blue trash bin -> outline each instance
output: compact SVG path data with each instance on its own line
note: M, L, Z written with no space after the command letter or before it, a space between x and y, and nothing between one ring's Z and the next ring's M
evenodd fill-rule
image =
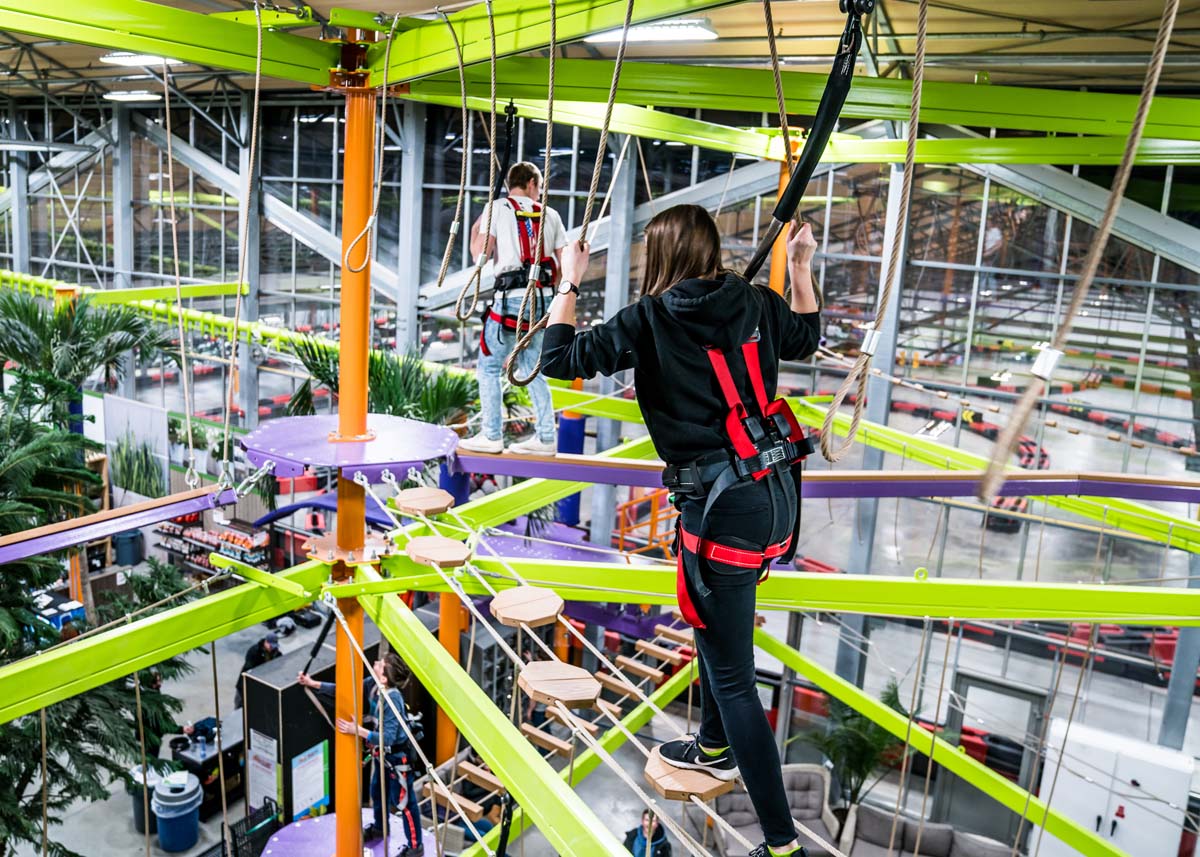
M199 837L199 809L203 795L199 780L195 775L185 772L177 772L166 777L155 789L151 807L157 820L159 845L166 852L178 852L188 850L195 845Z
M141 562L143 558L143 537L141 531L136 529L116 534L113 538L113 543L115 554L115 561L118 566L133 566Z

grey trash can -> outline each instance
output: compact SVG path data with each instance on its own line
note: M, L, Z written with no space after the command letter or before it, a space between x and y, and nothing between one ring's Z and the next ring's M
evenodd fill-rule
M127 786L127 790L131 795L133 810L134 825L137 832L143 835L146 831L146 820L145 813L146 803L153 799L154 790L161 781L161 776L152 768L144 780L150 791L149 796L144 796L143 789L142 766L138 765L128 771L131 782ZM150 833L157 833L156 819L151 811L149 820L150 826Z
M115 552L115 561L118 566L134 566L143 560L143 537L140 530L131 530L117 534L112 538Z
M155 789L152 808L157 820L159 845L164 851L173 852L185 851L193 847L199 839L199 809L203 795L201 784L195 775L185 772L177 772L165 777Z

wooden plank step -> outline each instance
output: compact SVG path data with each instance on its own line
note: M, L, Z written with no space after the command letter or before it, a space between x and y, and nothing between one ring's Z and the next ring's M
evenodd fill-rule
M456 793L454 795L452 804L450 795L445 788L431 781L426 781L424 788L424 794L432 797L438 804L451 811L455 811L454 807L456 803L463 814L472 822L478 821L483 815L483 810L480 805Z
M534 744L547 750L567 756L571 753L571 743L561 739L544 731L540 730L528 723L521 723L520 728L521 732Z
M615 664L624 671L641 677L650 679L657 683L662 681L665 677L662 671L627 656L622 655L615 658Z
M599 727L595 724L579 716L572 714L568 723L565 715L556 707L547 707L546 712L548 718L557 722L569 729L576 727L586 730L590 735L595 736L599 734Z
M596 709L617 720L623 719L624 715L623 711L619 705L602 699L598 699L595 704ZM606 727L610 724L605 723Z
M661 636L678 644L690 646L694 644L694 634L691 628L677 628L663 624L657 624L654 629L656 635Z
M635 645L636 650L646 655L659 661L677 666L682 663L682 657L680 653L676 651L650 642L646 640L638 640Z
M505 787L493 773L469 762L463 761L458 764L458 770L473 784L490 792L505 792Z
M660 795L669 800L689 801L693 795L706 802L733 789L734 781L722 781L702 771L676 768L662 759L656 746L647 761L644 771L644 777Z
M611 674L604 672L599 672L593 675L597 681L606 689L616 694L622 698L632 695L632 691L626 684L616 677Z

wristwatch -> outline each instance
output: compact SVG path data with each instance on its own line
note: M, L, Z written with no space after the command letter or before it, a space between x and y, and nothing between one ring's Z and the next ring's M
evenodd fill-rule
M574 293L577 297L579 294L579 289L577 285L567 280L564 280L557 286L556 293L560 295L565 295L569 293Z

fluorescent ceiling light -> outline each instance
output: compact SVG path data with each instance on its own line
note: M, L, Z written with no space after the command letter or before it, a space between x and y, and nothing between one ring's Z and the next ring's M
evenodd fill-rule
M107 100L119 102L153 102L162 100L162 94L145 90L126 90L124 91L114 91L105 93L103 97Z
M135 67L154 66L159 66L163 64L172 65L180 64L181 61L156 55L126 52L114 52L103 55L99 58L101 62L121 66Z
M710 41L718 38L718 34L713 30L708 20L703 18L671 20L633 26L628 33L627 41L631 43L636 42L669 42L692 41ZM589 43L619 43L622 30L616 29L588 36L585 41Z

